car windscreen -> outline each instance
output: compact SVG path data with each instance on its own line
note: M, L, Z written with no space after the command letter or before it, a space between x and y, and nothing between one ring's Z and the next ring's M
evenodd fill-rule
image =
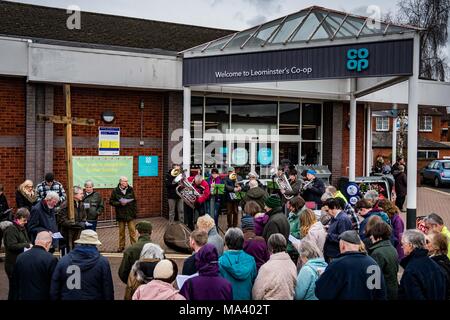
M450 170L450 161L448 162L444 162L442 163L443 169L445 169Z

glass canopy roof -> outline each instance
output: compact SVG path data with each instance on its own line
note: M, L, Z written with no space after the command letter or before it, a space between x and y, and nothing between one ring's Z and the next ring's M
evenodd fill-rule
M420 28L409 26L377 21L367 17L354 15L317 6L313 6L303 10L249 29L232 34L209 42L184 51L183 52L199 53L224 52L231 50L273 46L278 45L286 45L298 43L307 43L317 41L331 41L339 39L346 39L399 34L421 30Z

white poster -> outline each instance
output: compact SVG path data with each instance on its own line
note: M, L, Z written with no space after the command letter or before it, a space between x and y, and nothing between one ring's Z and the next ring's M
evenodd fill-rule
M120 128L104 127L99 127L99 155L120 155Z

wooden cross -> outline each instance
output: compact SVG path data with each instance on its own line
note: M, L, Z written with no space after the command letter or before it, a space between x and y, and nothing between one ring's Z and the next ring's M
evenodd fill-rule
M68 218L73 221L75 217L74 213L73 198L73 178L72 155L72 124L79 125L94 126L96 123L94 119L78 118L71 116L71 98L70 85L65 83L63 87L65 100L65 107L66 115L62 116L39 114L37 116L37 120L51 122L57 124L64 124L65 140L66 161L67 177L67 202Z

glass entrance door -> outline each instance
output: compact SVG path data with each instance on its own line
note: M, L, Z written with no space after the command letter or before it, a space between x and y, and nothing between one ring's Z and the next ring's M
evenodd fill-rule
M270 170L273 166L275 161L274 157L275 155L274 149L275 147L275 143L259 142L256 137L249 141L241 142L233 142L231 145L230 155L231 165L235 168L237 173L245 180L247 176L252 170L259 175L260 179L266 179L270 178Z

